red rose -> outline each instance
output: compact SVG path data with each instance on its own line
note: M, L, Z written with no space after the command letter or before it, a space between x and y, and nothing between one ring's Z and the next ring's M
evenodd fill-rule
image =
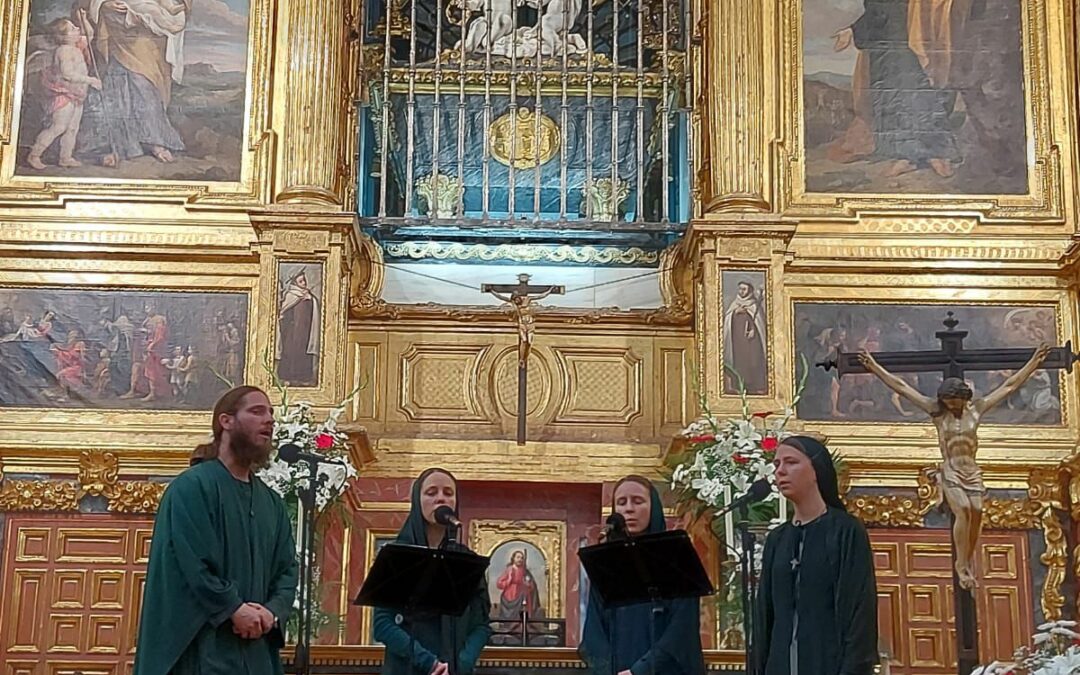
M749 458L735 452L732 457L733 461L738 464L746 464L749 462Z
M772 436L768 436L762 439L761 445L764 451L769 452L775 451L779 444L777 439Z
M751 415L752 418L764 419L775 414L775 411L766 411L764 412L758 412Z
M324 450L334 446L334 437L328 434L321 434L316 437L315 442L317 449Z
M711 434L705 434L701 435L695 436L688 439L693 443L710 443L715 441L715 435Z

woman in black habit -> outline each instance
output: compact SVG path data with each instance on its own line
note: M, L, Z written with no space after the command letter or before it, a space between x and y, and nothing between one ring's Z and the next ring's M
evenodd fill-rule
M784 439L775 454L777 490L794 505L794 519L776 528L766 538L754 632L755 659L758 675L871 675L878 660L876 581L869 539L863 525L847 512L839 496L836 470L828 450L817 440L802 435Z
M480 654L490 635L488 620L489 598L487 588L481 583L468 608L461 617L431 616L408 622L401 615L389 610L375 609L373 616L373 637L386 646L382 674L387 675L448 675L455 653L458 659L459 674L464 675L472 674ZM432 468L424 471L413 484L410 512L396 539L397 543L437 548L449 542L447 528L435 522L434 511L441 506L448 506L458 513L457 480L445 469Z
M649 630L653 609L651 602L608 609L594 588L590 591L582 641L578 652L592 675L704 675L705 668L700 637L700 611L698 598L661 601L655 617L655 630ZM615 485L611 510L624 516L630 536L664 531L666 527L661 500L654 486L646 478L631 475L622 479Z

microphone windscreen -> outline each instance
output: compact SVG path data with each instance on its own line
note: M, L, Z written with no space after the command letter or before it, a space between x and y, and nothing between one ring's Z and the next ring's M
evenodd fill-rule
M298 461L301 450L299 446L291 443L281 446L278 450L278 458L289 464L293 464Z
M751 502L757 502L766 498L772 492L772 487L768 480L764 478L761 478L754 482L751 486L748 492Z
M433 517L436 523L441 525L448 526L453 524L452 520L455 516L454 511L451 507L444 505L439 507L433 512Z
M617 530L625 530L627 526L625 518L621 513L613 512L606 518L606 524Z

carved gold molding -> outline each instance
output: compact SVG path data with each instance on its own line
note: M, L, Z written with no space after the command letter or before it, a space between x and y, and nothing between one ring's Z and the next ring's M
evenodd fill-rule
M1074 454L1061 462L1061 467L1067 479L1067 489L1069 513L1075 531L1076 523L1080 522L1080 455ZM1080 575L1080 543L1072 550L1074 574ZM1080 601L1079 594L1076 601Z
M0 511L78 511L77 485L70 481L49 481L4 479L0 484Z
M1047 572L1040 598L1040 602L1046 621L1062 619L1062 611L1065 601L1061 588L1066 576L1068 556L1067 541L1058 513L1064 506L1060 470L1056 467L1048 469L1034 469L1029 477L1029 499L1038 515L1043 532L1046 549L1039 559L1046 566Z
M912 496L890 494L886 495L859 495L845 499L849 512L867 525L883 527L922 527L924 517L933 505Z
M103 497L106 501L106 511L120 513L156 513L167 484L163 482L143 481L119 481L119 459L114 453L95 449L82 452L79 457L79 473L76 480L43 479L39 480L7 479L0 480L0 511L79 511L80 501L85 497Z
M935 506L940 503L940 488L930 477L931 468L922 469L918 477L918 486L915 496L897 494L847 495L843 497L850 513L869 526L890 527L922 527L925 516Z

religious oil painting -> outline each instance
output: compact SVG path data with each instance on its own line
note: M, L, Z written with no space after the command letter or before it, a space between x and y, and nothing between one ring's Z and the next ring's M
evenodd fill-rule
M220 182L240 180L245 109L250 0L30 0L17 143L16 174L24 176L168 180Z
M487 575L493 633L491 644L522 645L521 624L523 613L528 613L529 646L555 646L565 644L565 625L563 613L563 550L566 537L566 523L562 521L530 521L474 520L469 523L471 548L478 553L491 557Z
M797 411L800 419L824 421L893 422L925 423L925 415L870 374L850 374L838 379L835 372L813 366L835 352L938 350L941 346L934 333L945 329L942 322L951 311L959 322L957 330L969 332L963 343L964 349L1025 348L1058 344L1056 309L1048 306L950 305L795 302L793 311L796 360L804 356L811 369ZM1059 425L1062 421L1060 379L1053 371L1039 370L1017 391L985 415L982 421L992 424ZM965 377L978 398L1000 386L1013 371L967 371ZM927 396L935 397L943 378L940 373L901 373L896 374Z
M295 386L317 386L322 328L322 308L323 268L321 263L281 262L278 271L278 335L276 351L276 362L277 374L285 383Z
M802 5L805 166L806 191L824 193L949 194L1026 194L1028 190L1022 14L1021 0L804 0Z
M766 310L766 272L758 270L724 270L721 277L723 312L722 316L723 336L724 394L739 394L742 389L749 395L767 395L769 390L768 373L768 316Z
M488 585L492 609L491 615L493 619L505 621L519 621L524 612L534 619L545 618L547 589L547 562L542 551L532 543L520 540L509 540L498 545L491 554Z
M242 293L202 293L124 290L81 290L34 288L0 288L0 407L154 410L209 410L230 385L244 381L248 296Z

